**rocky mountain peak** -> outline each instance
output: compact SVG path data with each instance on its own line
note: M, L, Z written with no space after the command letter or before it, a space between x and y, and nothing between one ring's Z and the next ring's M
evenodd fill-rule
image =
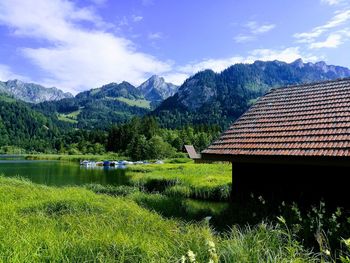
M300 58L291 63L291 65L293 65L299 68L303 68L304 67L304 63L302 59Z
M22 101L33 103L39 103L45 101L50 101L59 100L65 98L70 98L74 96L70 93L66 93L54 87L48 88L37 84L31 83L27 83L17 79L13 80L9 80L5 82L0 82L0 92L2 92L12 96L17 99L24 100Z
M162 101L167 98L175 94L178 89L178 86L174 85L175 84L165 82L164 78L157 75L153 75L147 80L139 86L139 88L143 94L146 99L152 101Z

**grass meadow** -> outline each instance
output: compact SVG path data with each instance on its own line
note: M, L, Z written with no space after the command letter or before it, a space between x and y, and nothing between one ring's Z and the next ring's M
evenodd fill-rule
M211 200L216 201L229 200L231 190L232 174L231 165L226 163L210 164L201 164L187 163L185 164L182 163L178 164L151 165L141 166L130 166L128 175L130 179L130 184L143 188L149 192L160 192L168 196L183 198L189 198L205 200Z
M259 196L242 205L229 202L231 187L231 165L222 163L214 164L196 164L177 160L161 165L140 165L130 166L124 175L128 178L126 185L108 185L90 184L78 187L51 187L35 184L25 179L0 177L0 262L172 262L187 263L249 262L333 262L350 263L350 239L349 216L341 209L329 210L324 203L307 211L301 211L296 204L283 204L277 209L271 210L268 201Z
M212 229L206 221L198 222L186 222L176 219L166 219L159 214L138 204L135 192L121 191L112 196L104 194L97 194L92 190L81 187L71 187L59 188L36 185L28 181L20 179L11 179L0 177L0 261L5 262L146 262L317 262L319 256L305 249L281 226L273 226L262 223L255 227L250 227L241 228L233 227L231 231L219 234Z

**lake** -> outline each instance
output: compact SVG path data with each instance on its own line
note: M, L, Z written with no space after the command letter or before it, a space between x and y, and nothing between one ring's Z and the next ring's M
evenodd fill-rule
M56 161L28 160L23 159L23 157L11 156L0 156L0 175L7 177L14 177L19 176L30 180L35 183L43 184L53 186L83 185L86 184L95 183L105 185L119 185L126 184L128 180L125 174L125 170L120 169L99 167L93 168L82 167L77 163L72 162Z
M0 155L0 175L7 177L21 177L26 178L35 183L53 186L76 186L94 183L104 185L127 185L129 180L127 174L130 170L102 167L88 168L90 167L80 166L78 162L57 161L49 160L26 160L21 156ZM215 215L217 216L227 209L229 203L225 202L212 202L205 200L195 200L188 198L179 198L173 201L176 202L175 206L181 207L181 214L178 209L170 210L167 205L159 205L153 206L152 202L148 203L149 208L162 214L166 217L178 217L184 220L201 220L206 217ZM217 222L215 227L222 227Z

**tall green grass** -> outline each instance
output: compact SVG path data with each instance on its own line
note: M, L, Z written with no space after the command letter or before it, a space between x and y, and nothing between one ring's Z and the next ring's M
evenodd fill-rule
M316 257L305 250L290 236L278 228L263 225L255 228L241 230L236 228L224 235L218 235L205 223L190 224L174 219L165 219L157 213L153 212L141 207L135 202L137 193L130 193L123 197L114 197L106 195L97 195L93 191L80 187L56 188L36 185L24 180L4 178L0 177L0 262L179 262L189 260L188 254L199 262L314 262Z
M170 164L158 165L136 166L130 166L126 175L130 178L130 182L131 184L145 189L150 192L160 192L173 197L186 198L190 198L219 201L222 200L228 200L231 192L231 165L227 164L198 164L189 163L185 164Z

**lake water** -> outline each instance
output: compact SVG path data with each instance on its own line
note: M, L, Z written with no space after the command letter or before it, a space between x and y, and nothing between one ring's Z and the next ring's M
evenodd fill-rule
M18 156L7 156L0 155L0 175L7 177L19 177L27 178L34 183L43 184L51 186L66 186L81 185L93 183L104 185L123 185L128 184L127 170L122 169L98 167L94 168L90 168L82 166L75 162L55 161L31 160L26 160ZM185 211L196 211L194 212L182 212L178 214L175 208L174 214L169 213L167 206L154 206L150 205L151 209L170 217L179 217L185 220L203 219L207 216L218 215L227 208L228 204L225 202L211 202L199 200L186 199L178 199L177 202L186 207Z
M21 157L11 156L0 156L0 175L3 175L7 177L14 177L18 176L27 178L33 182L36 183L54 186L81 185L92 183L96 183L104 185L121 185L127 183L127 178L125 175L125 170L120 169L99 167L93 168L81 167L78 163L59 161L49 161L27 160L21 159Z

